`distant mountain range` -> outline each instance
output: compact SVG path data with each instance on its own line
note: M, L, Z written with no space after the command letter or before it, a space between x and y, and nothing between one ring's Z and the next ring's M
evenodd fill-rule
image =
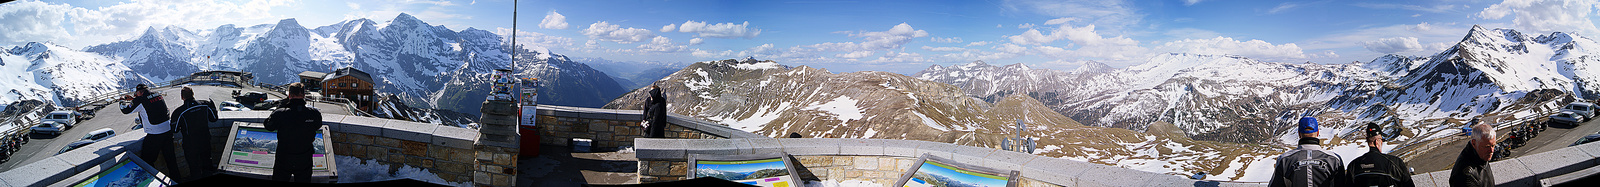
M1595 98L1600 78L1591 66L1598 66L1594 49L1600 46L1590 39L1566 33L1532 36L1508 29L1490 29L1474 26L1458 44L1432 56L1413 57L1389 55L1366 62L1343 64L1322 64L1263 62L1239 56L1220 55L1168 54L1156 56L1143 64L1116 70L1092 62L1075 71L1036 69L1019 64L998 67L979 62L950 67L934 66L916 74L917 78L958 85L967 94L990 99L1016 94L1027 95L1042 101L1052 109L1090 125L1144 130L1154 122L1174 123L1187 135L1197 139L1244 143L1276 143L1288 133L1293 120L1301 116L1318 116L1336 127L1347 128L1360 121L1387 121L1397 118L1422 137L1433 133L1437 124L1443 120L1458 121L1481 116L1526 116L1548 111L1571 99L1523 99L1526 94L1537 92L1562 93L1562 97Z
M695 63L661 80L670 111L728 125L734 128L772 137L783 137L795 132L808 138L870 138L920 140L984 147L999 148L1003 138L1015 137L1014 123L1021 119L1029 124L1027 137L1036 138L1039 155L1135 168L1160 173L1187 174L1197 170L1220 174L1231 166L1227 163L1275 154L1283 148L1276 147L1191 140L1180 133L1142 133L1125 129L1083 126L1074 120L1052 110L1037 100L1021 95L1006 96L991 102L964 94L959 87L888 72L858 72L837 74L807 66L791 67L772 61L730 59ZM605 108L640 109L649 89L637 89L607 104Z
M328 71L343 67L354 67L372 74L379 91L398 94L408 105L440 108L475 115L486 93L488 76L494 69L511 69L512 65L508 40L491 32L472 28L457 31L441 26L434 26L403 12L391 21L382 24L366 19L347 20L336 24L311 28L303 27L294 19L284 19L275 24L265 24L246 27L223 25L216 28L192 31L177 27L149 28L140 37L125 41L87 47L84 51L108 56L126 65L135 73L156 81L172 80L202 70L227 70L253 72L258 82L281 84L298 81L296 74L302 71ZM524 50L516 50L518 75L538 77L545 82L546 89L540 89L540 103L571 106L598 107L624 92L624 88L608 75L549 51Z

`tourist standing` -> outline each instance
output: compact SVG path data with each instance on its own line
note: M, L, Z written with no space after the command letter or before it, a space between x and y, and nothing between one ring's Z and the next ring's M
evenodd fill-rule
M666 121L667 115L667 102L661 92L661 88L656 85L651 85L650 96L647 100L644 110L645 120L645 131L644 133L646 138L665 138L664 128L667 123Z
M186 86L181 89L181 97L184 103L175 110L170 118L174 127L182 136L184 153L190 173L189 180L194 180L212 174L216 168L216 161L210 158L212 152L210 140L211 136L209 124L218 120L217 113L211 102L202 102L195 99L193 89Z
M1494 126L1489 123L1480 123L1472 128L1472 135L1468 145L1463 149L1451 171L1449 182L1450 186L1455 186L1459 187L1468 186L1482 186L1486 187L1495 185L1492 169L1488 163L1492 158L1492 153L1494 152L1496 136Z
M122 100L131 100L130 104L121 108L122 114L137 113L139 117L138 123L147 134L141 142L140 156L149 164L154 164L158 156L166 161L167 175L178 176L174 171L178 170L176 155L173 145L173 135L171 131L171 126L168 122L168 109L162 96L149 90L148 86L144 84L138 84L133 95L125 95Z
M305 87L300 83L293 83L288 86L288 96L282 100L283 104L273 111L263 124L267 131L275 131L279 142L276 152L274 169L271 180L301 182L310 182L312 163L311 157L314 151L313 142L317 131L323 126L321 113L317 109L306 107L305 94Z
M1319 127L1315 118L1311 117L1302 117L1299 122L1297 130L1300 136L1297 147L1278 157L1273 173L1268 185L1272 187L1303 186L1338 186L1343 180L1345 169L1342 160L1337 154L1327 150L1320 146Z
M1375 123L1366 123L1364 130L1369 148L1369 152L1353 160L1347 167L1348 170L1349 186L1391 186L1410 187L1415 186L1414 182L1410 179L1411 173L1409 168L1401 158L1395 156L1384 154L1381 149L1383 142L1383 137L1380 132L1380 126Z

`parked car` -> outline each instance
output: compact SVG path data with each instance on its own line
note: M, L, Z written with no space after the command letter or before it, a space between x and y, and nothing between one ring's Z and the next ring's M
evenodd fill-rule
M237 102L231 101L226 101L219 104L219 106L221 111L250 111L253 110L249 107Z
M1579 138L1581 139L1577 141L1569 146L1569 147L1597 141L1600 141L1600 134L1592 134Z
M82 140L74 142L73 142L64 147L59 151L55 154L57 155L79 148L83 147L90 144L95 143L95 141L89 140Z
M1596 116L1596 111L1595 104L1583 102L1575 102L1567 105L1560 111L1571 111L1578 114L1582 115L1586 119L1592 119Z
M32 133L42 133L54 135L59 135L67 129L68 127L64 125L59 122L53 121L44 121L31 128Z
M84 137L79 140L87 140L98 141L106 139L112 137L116 135L116 133L113 129L109 128L102 128L91 132Z
M45 116L45 118L41 121L54 121L66 126L69 128L75 125L80 119L78 118L79 114L78 112L69 110L57 110L59 111L54 111Z
M256 92L252 91L235 97L233 98L238 102L247 106L252 105L263 102L269 97L265 93L261 92Z
M1584 121L1588 119L1581 115L1571 111L1563 111L1559 113L1550 116L1550 123L1563 124L1574 126L1580 125Z

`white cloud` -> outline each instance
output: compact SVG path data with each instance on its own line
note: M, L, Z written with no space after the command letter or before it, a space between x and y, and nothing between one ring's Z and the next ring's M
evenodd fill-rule
M1082 27L1074 27L1070 25L1062 24L1060 27L1056 28L1048 35L1042 34L1038 29L1031 29L1019 35L1007 36L1008 39L1013 43L1021 45L1042 45L1051 43L1063 39L1072 41L1076 45L1092 46L1107 45L1136 45L1137 41L1120 36L1111 38L1104 38L1095 31L1095 25L1089 25Z
M1016 27L1023 29L1027 29L1032 28L1037 26L1036 24L1030 23L1023 23L1021 24L1020 24Z
M1211 38L1219 36L1223 36L1220 33L1208 30L1192 28L1179 28L1177 29L1172 29L1165 32L1164 34L1173 38L1183 39L1204 38Z
M1399 9L1437 13L1446 13L1457 9L1458 7L1463 9L1467 6L1461 6L1442 4L1443 5L1426 6L1418 5L1396 4L1367 3L1366 3L1358 3L1353 6L1375 9Z
M702 58L730 58L729 56L733 54L733 50L727 50L719 52L707 51L699 49L692 49L691 55Z
M662 36L655 36L650 43L642 44L639 46L637 48L645 52L668 53L673 53L682 51L688 47L684 45L675 45L669 38Z
M1365 48L1374 52L1389 54L1395 54L1405 52L1414 52L1424 50L1423 45L1418 42L1417 38L1413 37L1395 37L1391 38L1383 38L1372 41L1365 41L1361 43Z
M564 37L554 36L548 35L541 33L520 30L517 32L516 39L517 45L527 47L531 49L543 49L558 48L572 50L576 50L573 39ZM499 35L503 38L510 38L511 29L501 27L495 29L495 34Z
M864 58L870 56L874 54L874 51L857 51L853 52L837 54L836 53L835 57L844 58L856 59L857 58Z
M941 43L961 43L963 42L961 38L959 37L953 37L943 38L937 37L933 37L932 36L931 41Z
M554 11L550 11L543 19L540 24L540 28L549 29L565 29L569 28L569 24L566 21L566 17Z
M662 27L659 31L664 33L668 32L672 32L676 30L678 26L676 25L678 24L670 24Z
M699 22L690 20L684 23L678 28L679 32L698 33L698 37L731 38L753 38L759 35L761 31L760 29L749 28L749 24L747 21L739 24L729 23L708 24L704 22Z
M67 30L61 24L67 12L74 10L72 6L64 4L51 4L34 1L24 1L0 4L0 28L5 28L6 32L0 32L0 42L10 43L43 42L66 42L70 37Z
M581 31L581 34L588 36L593 39L616 42L625 44L642 41L646 39L655 37L656 35L649 30L629 27L630 28L622 28L618 25L614 25L604 21L600 21L592 24L587 28Z
M689 41L689 45L698 45L703 43L705 41L701 38L694 38L690 40Z
M1539 32L1576 32L1586 35L1600 34L1600 29L1597 29L1590 17L1591 13L1600 8L1600 1L1558 0L1507 0L1498 4L1491 5L1480 12L1476 15L1486 19L1501 19L1509 15L1514 18L1512 22L1521 30Z
M1169 42L1155 49L1160 52L1169 52L1203 54L1227 54L1244 56L1246 57L1271 61L1303 60L1308 57L1298 45L1292 43L1286 44L1276 45L1260 40L1239 41L1232 38L1219 36L1219 37L1208 39L1187 39Z
M1471 27L1463 27L1454 23L1420 23L1416 24L1401 24L1379 27L1373 27L1350 31L1335 33L1298 42L1302 48L1309 50L1355 49L1355 52L1366 51L1357 49L1365 46L1362 42L1375 41L1384 38L1409 37L1416 38L1419 43L1455 43L1460 41L1462 36ZM1369 54L1373 56L1383 55L1381 54ZM1358 54L1355 56L1364 56Z
M900 52L888 51L882 56L878 58L873 60L867 61L867 63L902 63L925 62L929 62L929 60L925 58L919 53L912 53Z
M1144 17L1134 11L1134 3L1127 0L1006 0L1001 3L1002 10L1015 11L1023 11L1048 16L1067 18L1073 18L1084 24L1103 26L1109 33L1121 33L1122 29L1128 26L1139 24Z
M929 51L943 52L964 51L968 50L969 49L958 47L940 47L922 46L921 49Z
M966 45L966 46L970 47L971 46L982 46L987 45L991 43L990 41L979 41L975 42L972 42Z
M1294 9L1295 8L1299 7L1302 5L1300 3L1290 2L1284 2L1273 8L1267 11L1267 14L1275 14Z
M346 5L352 9L354 10L358 10L361 9L361 5L353 2L346 2Z
M860 43L852 42L833 43L833 42L800 46L800 51L866 51L879 50L898 49L903 45L910 42L915 38L922 37L926 37L930 34L923 30L917 30L908 24L902 23L892 27L888 31L874 32L867 32L853 33L847 32L852 37L859 37L863 38Z
M1202 1L1203 0L1181 0L1186 6L1193 5L1198 3Z

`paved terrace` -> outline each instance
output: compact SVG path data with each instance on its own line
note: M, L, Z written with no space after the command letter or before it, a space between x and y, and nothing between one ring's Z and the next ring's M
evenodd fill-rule
M521 158L522 166L518 185L591 184L624 184L682 180L687 156L694 154L732 155L782 153L796 157L802 178L812 181L865 181L888 186L918 157L927 154L985 167L1020 171L1025 186L1266 186L1262 183L1198 180L1182 177L1091 163L978 147L913 140L808 138L797 139L770 138L679 115L671 115L669 130L679 132L667 139L627 137L632 142L611 144L620 147L632 147L634 151L611 152L597 145L595 153L570 153L567 138L606 139L605 134L617 135L608 126L618 124L622 126L642 120L641 111L541 106L539 112L543 149L548 154L533 158ZM1491 163L1500 186L1549 186L1591 177L1600 173L1600 144L1586 144L1581 146L1554 148L1539 147L1550 150ZM1447 186L1449 170L1411 175L1420 186ZM593 126L586 129L604 129L608 132L590 131L575 133L558 130L574 126ZM632 127L619 130L637 130Z

